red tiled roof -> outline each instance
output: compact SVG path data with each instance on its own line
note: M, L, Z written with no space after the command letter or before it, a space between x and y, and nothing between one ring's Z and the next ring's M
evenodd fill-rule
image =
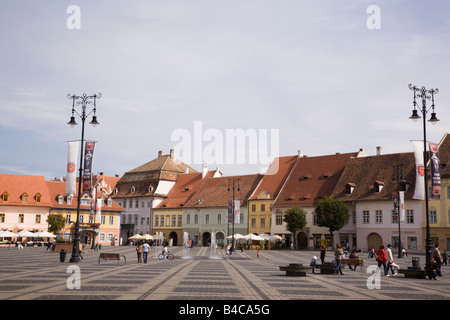
M285 184L280 192L274 202L274 206L282 207L301 206L313 206L317 204L319 200L326 196L330 196L343 171L346 164L352 157L356 157L359 153L348 153L344 154L340 154L312 157L302 157L298 159L290 173Z
M50 197L44 176L15 175L5 174L0 174L0 196L6 192L8 195L8 201L3 201L0 197L0 205L36 206L50 206L51 202ZM24 203L20 197L25 194L27 195L27 201ZM41 196L41 201L37 203L36 197L39 193Z
M286 156L277 158L272 162L269 168L257 187L249 199L250 200L257 199L258 195L262 192L267 192L270 199L275 199L279 192L286 179L299 156Z
M405 195L405 199L411 199L414 193L415 181L415 160L414 153L399 153L397 154L388 154L357 158L350 159L335 188L330 197L343 201L386 200L392 199L393 192L397 190L396 173L394 178L394 166L401 165L401 176L398 180L403 180L409 183L409 187ZM353 183L354 189L350 195L347 188L348 183ZM375 188L375 184L381 184L383 187L380 192L376 192Z
M234 178L235 184L235 199L240 200L241 206L247 205L247 200L262 178L262 174L255 174L253 175L245 175L225 177L208 178L199 191L192 196L185 206L186 207L226 207L228 203L228 200L231 200L233 195L232 181ZM239 191L237 190L239 185Z
M202 173L197 172L191 173L180 174L177 181L170 191L167 196L156 208L178 208L183 207L196 192L201 189L203 185L209 178L213 178L214 174L216 174L216 171L208 171L205 177L202 179Z

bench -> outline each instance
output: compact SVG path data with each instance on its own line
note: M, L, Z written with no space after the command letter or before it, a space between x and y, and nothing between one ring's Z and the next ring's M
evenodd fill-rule
M348 265L361 266L361 270L363 269L364 263L363 259L355 258L347 258L345 259L341 259L341 266L346 265Z
M304 266L301 264L290 264L287 266L279 266L280 271L284 271L286 272L286 276L300 276L305 277L309 271L313 270L311 266Z
M419 268L409 267L407 268L409 269L400 269L399 268L398 273L406 275L405 276L405 278L411 278L422 279L426 279L426 271Z
M323 264L316 264L315 268L319 269L321 274L333 274L335 267L335 265L336 264L327 262Z
M120 257L123 257L126 265L126 257L117 253L100 253L99 257L98 264L100 264L100 260L102 259L106 261L107 260L117 260L119 265L120 259Z

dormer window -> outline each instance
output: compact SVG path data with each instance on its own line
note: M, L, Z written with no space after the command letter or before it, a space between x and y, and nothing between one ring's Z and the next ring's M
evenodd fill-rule
M148 192L153 192L154 189L153 186L149 186L148 188Z
M8 196L10 195L6 192L5 192L1 195L1 199L4 201L8 201Z
M57 199L59 205L60 203L60 205L63 204L63 200L64 200L62 195L59 195Z
M72 204L72 196L71 195L67 197L67 204L70 204L68 205Z
M131 193L134 193L136 190L134 186L132 186L131 189Z
M28 194L27 193L23 193L20 197L20 198L22 201L23 202L27 202Z
M348 195L352 194L352 193L356 187L356 184L352 183L347 183L346 186L346 194Z
M299 181L303 181L313 178L309 175L306 175L299 177Z
M41 202L41 199L42 197L40 193L37 193L35 196L35 201L39 203Z
M107 203L108 206L112 206L112 199L110 198L108 198Z
M186 192L190 190L190 189L191 188L187 187L183 189L183 192Z
M119 191L117 187L115 189L114 187L113 194L117 194L118 192Z
M374 193L380 193L385 185L384 182L380 181L375 181L374 186Z

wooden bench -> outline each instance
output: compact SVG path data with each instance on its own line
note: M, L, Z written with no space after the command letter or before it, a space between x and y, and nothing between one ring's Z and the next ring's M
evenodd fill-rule
M348 265L360 266L362 271L364 264L364 263L363 259L353 258L347 258L345 259L341 259L341 266Z
M318 264L314 267L318 269L319 269L321 274L333 274L335 267L334 263L326 263L324 264Z
M120 257L123 257L126 265L126 257L117 253L100 253L99 257L98 264L100 264L100 260L102 259L106 261L107 260L117 260L119 265L120 261Z
M290 264L287 266L279 266L280 271L284 271L286 272L286 276L301 276L305 277L309 271L313 270L311 266L304 266L301 264Z

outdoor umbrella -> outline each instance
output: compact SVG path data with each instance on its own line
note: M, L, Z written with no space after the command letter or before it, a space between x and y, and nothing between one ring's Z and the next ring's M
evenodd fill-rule
M55 235L46 231L41 231L36 234L36 237L45 238L52 238L56 237Z
M271 236L267 234L260 234L259 236L265 239L265 240L272 241L276 241L279 239L273 236Z
M28 231L22 231L18 233L18 236L21 237L36 237L36 234Z
M144 240L154 240L155 239L152 235L148 234L146 234L142 236Z
M9 231L0 231L0 237L18 237L19 235L15 233L13 233Z
M136 235L132 235L134 236L128 238L128 239L135 240L143 240L145 239L143 235L137 234Z
M251 233L246 235L243 238L243 239L250 240L262 241L265 240L263 237L258 236Z
M244 236L238 233L236 233L235 235L234 233L234 238L235 240L244 239L243 236L244 238ZM226 237L226 239L232 239L233 237L233 235L229 235L231 236Z

